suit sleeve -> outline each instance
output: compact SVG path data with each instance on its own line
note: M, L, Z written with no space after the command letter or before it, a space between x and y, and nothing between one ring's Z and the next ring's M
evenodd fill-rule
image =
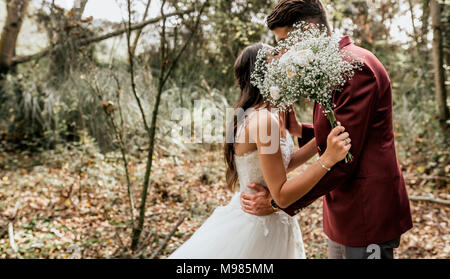
M292 216L298 213L298 209L306 207L320 197L324 195L347 182L355 171L360 159L360 155L366 141L366 136L378 89L376 78L371 70L366 66L355 74L354 78L348 82L342 92L336 94L334 102L336 104L335 113L336 118L346 129L349 133L352 140L352 145L351 152L353 156L353 160L349 163L341 162L337 164L316 184L314 188L303 197L287 208L282 210Z

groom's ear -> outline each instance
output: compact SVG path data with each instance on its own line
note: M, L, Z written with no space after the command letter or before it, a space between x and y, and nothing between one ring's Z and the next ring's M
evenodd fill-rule
M290 31L292 31L293 27L289 26L286 26L282 27L277 27L272 30L272 31L275 36L276 41L278 42L287 38Z

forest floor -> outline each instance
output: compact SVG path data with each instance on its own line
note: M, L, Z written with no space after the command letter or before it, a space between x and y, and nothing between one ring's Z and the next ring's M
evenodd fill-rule
M0 258L100 258L125 257L130 243L130 215L126 185L119 154L113 153L105 155L78 147L31 155L0 152ZM157 158L154 163L143 235L143 244L135 256L149 258L171 231L181 216L186 217L158 257L164 258L190 237L217 206L227 204L233 194L224 188L224 165L220 151L209 151L180 158L168 157ZM449 206L435 203L411 201L414 228L402 236L400 247L396 251L397 258L450 258ZM322 203L319 199L298 215L308 258L327 258L326 238L322 229ZM449 188L437 190L422 181L416 173L405 171L409 195L422 196L430 194L445 200L450 200ZM137 162L129 165L135 200L137 205L146 164Z

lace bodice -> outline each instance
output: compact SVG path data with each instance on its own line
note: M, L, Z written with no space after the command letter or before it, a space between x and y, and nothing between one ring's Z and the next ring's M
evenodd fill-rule
M234 156L238 175L239 179L240 189L241 192L255 192L246 186L251 183L256 183L267 187L266 182L265 182L260 164L257 150L248 153L240 156L236 155ZM291 157L294 152L294 143L291 136L287 130L286 133L286 137L280 139L280 147L282 155L285 168L287 168L291 159ZM245 129L251 118L255 115L258 110L252 110L250 113L246 112L247 116L242 122L238 124L237 130L235 138L237 140L241 134ZM272 113L270 114L278 120L278 114L270 112ZM267 110L265 109L259 109L262 110Z

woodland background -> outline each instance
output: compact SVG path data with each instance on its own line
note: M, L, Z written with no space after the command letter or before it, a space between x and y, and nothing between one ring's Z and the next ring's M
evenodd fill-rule
M232 106L239 92L234 84L232 66L243 47L258 41L274 44L274 38L265 26L265 17L277 2L254 0L86 0L64 1L38 0L0 0L0 181L0 258L164 258L185 241L218 206L226 204L233 194L225 189L224 176L225 167L220 144L192 144L171 136L171 112L178 107L192 109L196 100L203 100L204 106L222 109ZM382 61L390 75L393 87L395 133L398 158L408 185L414 224L414 228L404 235L396 256L400 258L450 258L449 213L450 145L448 97L450 60L450 2L435 0L325 0L334 30L350 35L357 44L372 51ZM299 219L309 258L326 258L326 239L322 231L320 200L301 212ZM90 4L101 2L106 10L115 5L123 12L121 20L110 20L84 15ZM311 122L311 104L305 102L296 107L300 120Z

